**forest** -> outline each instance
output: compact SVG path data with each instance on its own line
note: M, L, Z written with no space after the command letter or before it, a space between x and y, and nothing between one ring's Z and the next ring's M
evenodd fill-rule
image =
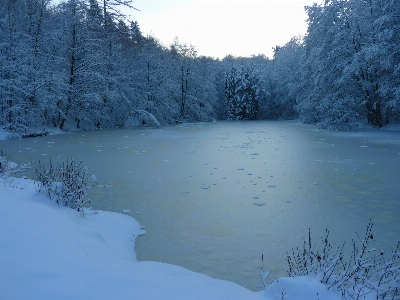
M130 20L121 13L121 6L135 7L132 0L68 0L56 4L50 0L0 0L0 125L16 136L42 134L49 126L63 130L128 127L134 125L164 125L185 122L208 122L216 120L295 119L331 130L351 130L360 122L379 127L400 121L400 8L398 0L325 0L323 4L306 7L308 28L305 37L294 37L284 45L274 47L273 59L260 54L249 57L234 57L229 54L221 60L197 55L195 46L179 42L178 37L168 46L162 45L155 37L143 35L137 22Z

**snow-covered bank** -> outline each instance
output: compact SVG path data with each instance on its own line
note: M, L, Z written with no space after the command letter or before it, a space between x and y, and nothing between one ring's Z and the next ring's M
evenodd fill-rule
M42 135L51 135L66 134L66 132L61 130L58 128L52 128L48 127L44 129L43 130L42 132L38 132L37 135L39 137ZM3 128L0 128L0 140L6 140L18 138L21 138L21 135L14 134L11 132Z
M33 181L26 179L13 179L12 184L0 180L0 299L179 299L283 299L289 300L316 299L334 300L340 299L339 295L329 291L313 277L281 278L267 287L265 291L255 293L231 282L215 279L177 266L154 262L137 262L134 250L135 238L143 233L138 222L129 216L103 211L87 211L83 217L78 212L52 203L43 195L36 193Z

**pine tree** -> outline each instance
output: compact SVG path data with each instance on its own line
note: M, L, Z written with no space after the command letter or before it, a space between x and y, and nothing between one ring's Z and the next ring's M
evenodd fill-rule
M239 71L234 66L230 72L226 74L225 81L225 96L226 116L228 120L256 120L259 108L260 93L259 80L259 75L256 68L253 65L252 69L246 68L240 68Z

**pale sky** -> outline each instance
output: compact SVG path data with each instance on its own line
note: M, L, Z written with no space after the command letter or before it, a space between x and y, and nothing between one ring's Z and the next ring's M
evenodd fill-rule
M257 1L249 0L236 1L228 0L135 0L133 4L139 11L123 11L130 15L129 19L138 22L142 32L145 36L150 35L154 36L165 46L172 44L174 38L178 37L180 42L194 45L199 55L211 56L217 58L222 58L229 54L236 56L248 56L262 54L272 58L272 48L278 45L282 45L289 41L291 37L305 34L307 29L306 16L303 6L311 6L314 2L321 4L324 0L261 0Z

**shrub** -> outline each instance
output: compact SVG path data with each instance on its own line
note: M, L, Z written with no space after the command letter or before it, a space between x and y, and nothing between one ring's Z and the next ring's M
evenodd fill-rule
M54 166L51 161L48 167L43 166L39 160L39 165L35 171L38 187L38 191L43 193L60 205L68 207L78 211L82 210L84 204L90 201L84 200L90 186L87 184L90 177L87 168L83 165L82 161L76 161L71 159L57 166Z
M11 166L9 161L5 155L4 155L2 151L1 150L0 157L0 178L8 176L9 172L10 172Z
M287 260L289 267L288 275L291 277L306 275L313 275L319 278L321 283L327 284L328 288L340 291L343 299L363 299L367 294L369 299L400 299L400 242L398 242L396 247L386 259L383 252L371 247L374 241L374 236L372 230L374 224L370 222L367 227L367 230L364 238L359 238L361 244L358 248L354 240L352 242L353 249L350 259L346 260L343 254L344 245L338 249L335 253L331 254L332 247L328 241L329 231L326 229L326 237L322 239L323 245L322 251L315 249L312 244L310 230L308 242L304 240L303 249L292 249L292 255L288 253Z
M29 168L30 168L29 164L23 164L19 165L15 163L10 161L6 155L4 154L2 150L0 150L0 178L7 178L16 176L18 172L25 170Z

